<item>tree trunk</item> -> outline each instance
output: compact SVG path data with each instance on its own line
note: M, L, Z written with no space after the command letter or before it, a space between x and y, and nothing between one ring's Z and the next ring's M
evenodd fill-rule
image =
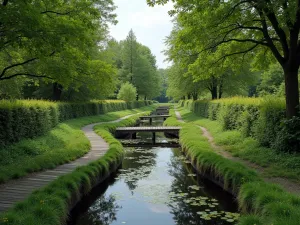
M193 100L197 100L198 96L198 93L197 92L193 92L192 94Z
M144 96L144 100L146 101L147 100L147 96Z
M187 96L189 101L190 98L191 100L191 94L189 92Z
M137 93L136 98L137 102L139 99L139 95Z
M211 84L209 88L210 92L211 92L212 100L217 99L218 95L218 91L217 80L213 75L211 79Z
M61 96L63 88L63 86L56 82L54 83L53 84L53 99L54 101L58 101L61 100Z
M218 95L217 94L217 86L213 86L211 91L212 99L212 100L217 99Z
M299 94L298 75L298 71L299 67L294 65L294 69L288 66L284 68L285 84L285 91L286 97L285 95L286 101L286 114L287 118L291 118L294 116L296 116L299 110Z
M222 81L219 87L219 99L223 98L222 97L223 91L223 84Z

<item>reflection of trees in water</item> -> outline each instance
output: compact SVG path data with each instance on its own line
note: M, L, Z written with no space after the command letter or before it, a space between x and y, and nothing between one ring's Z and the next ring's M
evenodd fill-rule
M183 201L186 197L182 198L174 198L169 206L171 210L169 211L174 215L173 219L176 221L176 225L184 225L188 224L193 225L220 225L225 223L219 219L208 221L201 219L197 212L205 210L205 208L197 206L193 206ZM190 194L189 186L196 185L192 178L188 176L189 173L193 173L191 168L188 169L186 165L178 158L182 155L179 150L173 150L173 156L171 156L168 173L175 178L172 183L170 191L176 193L189 193L188 197L195 197L195 195ZM200 188L200 191L197 191L197 196L207 196Z
M85 223L81 223L87 225L89 224L96 225L108 225L110 224L117 219L116 216L117 211L121 208L116 202L116 201L115 197L111 195L107 197L104 195L97 199L94 203L89 209L85 216L80 219L80 220Z
M122 172L122 174L127 175L129 175L130 181L125 178L125 182L130 190L133 191L137 186L137 182L141 179L146 178L150 174L152 170L156 165L156 155L155 151L152 150L154 149L141 148L137 148L139 149L135 149L128 151L126 151L126 154L122 164L122 169L129 170L126 172Z

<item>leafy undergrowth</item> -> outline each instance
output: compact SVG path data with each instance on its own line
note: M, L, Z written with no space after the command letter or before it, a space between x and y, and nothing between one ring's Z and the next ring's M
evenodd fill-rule
M214 152L207 139L203 137L200 129L195 124L189 123L184 124L179 123L173 116L165 121L165 125L182 126L180 133L180 140L183 150L200 172L208 174L223 184L223 188L231 191L237 194L237 198L240 208L243 213L238 224L245 225L299 225L300 217L300 198L286 192L279 186L264 182L260 176L256 172L242 164L226 159ZM189 115L185 114L183 118L190 122L195 121L192 114Z
M112 121L124 116L141 112L148 110L154 109L154 106L149 106L141 108L108 113L103 115L86 117L71 120L61 123L44 135L40 137L32 139L27 139L11 145L8 147L0 149L0 184L14 178L19 178L33 172L54 168L59 165L70 162L82 156L90 150L90 143L81 130L81 127L91 123Z
M120 142L113 137L110 131L114 131L116 127L133 125L140 115L136 115L117 123L111 123L99 125L95 127L95 131L109 144L109 149L105 155L99 159L85 166L79 167L69 174L60 177L43 188L32 193L27 200L17 204L10 210L0 216L0 224L11 225L58 225L66 223L70 205L71 203L80 199L80 195L88 193L95 184L100 180L116 169L121 162L123 157L123 148Z
M285 153L273 150L273 149L260 146L258 141L251 137L244 138L241 132L237 130L232 130L224 131L218 121L214 121L204 118L199 117L192 113L184 109L179 110L181 111L183 117L186 122L190 122L207 128L214 138L216 144L220 145L226 150L232 153L232 155L249 161L266 168L265 169L264 172L266 176L283 177L291 179L296 181L300 181L300 154L293 154Z

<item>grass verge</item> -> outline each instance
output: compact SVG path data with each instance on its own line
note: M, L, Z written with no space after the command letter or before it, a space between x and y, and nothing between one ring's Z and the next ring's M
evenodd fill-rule
M200 173L207 174L217 181L222 184L224 189L229 190L236 194L239 206L239 207L243 213L239 222L240 225L299 225L300 217L300 198L286 192L279 186L264 182L260 176L256 172L240 163L232 161L221 156L214 152L206 138L202 136L201 130L195 124L189 123L183 124L178 122L173 116L165 121L165 125L174 126L182 126L180 133L180 142L185 153L190 159Z
M293 154L276 151L273 149L261 146L258 141L251 137L244 137L241 131L237 130L230 130L224 131L221 125L218 121L214 121L204 118L197 116L193 113L185 109L180 109L181 114L186 122L190 122L207 128L214 138L215 143L223 147L224 150L231 152L233 156L239 157L261 166L265 168L264 171L264 175L268 177L283 177L291 179L300 182L300 154Z
M105 178L114 170L118 167L122 160L123 156L123 148L120 142L114 138L110 132L114 131L117 127L133 125L140 115L136 115L117 123L111 123L99 125L95 127L95 132L100 135L109 145L109 149L105 155L99 159L85 166L79 167L69 174L60 177L43 188L32 193L27 200L17 204L10 210L0 216L0 224L11 225L58 225L63 224L66 222L70 206L72 206L79 200L81 195L89 192L94 185Z
M90 148L90 144L89 141L81 130L81 127L91 123L112 121L128 115L154 109L154 106L149 106L136 109L113 112L102 115L86 117L71 120L61 123L44 135L40 137L32 139L27 139L11 145L5 148L0 149L0 183L3 183L11 179L19 178L33 172L54 168L59 165L67 163L76 159L82 156L88 152Z

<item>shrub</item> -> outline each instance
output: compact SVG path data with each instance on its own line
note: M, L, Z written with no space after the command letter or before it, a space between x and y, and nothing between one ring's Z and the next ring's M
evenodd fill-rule
M129 101L133 101L135 100L137 95L137 91L136 89L131 83L127 82L123 84L122 84L117 97L122 100L129 102Z
M290 120L285 120L285 103L283 98L265 97L264 99L258 98L253 98L233 97L235 98L222 99L210 101L190 101L192 100L184 101L180 101L179 105L193 111L196 115L214 120L218 120L224 130L232 130L236 129L241 131L244 137L251 136L258 140L262 146L272 147L274 149L287 152L298 152L300 144L300 126L299 117L296 117Z
M244 165L223 157L214 151L207 139L203 136L199 135L200 130L196 125L189 123L179 123L174 116L167 119L163 124L170 126L181 126L180 135L180 143L184 152L198 172L210 177L225 189L237 195L238 206L243 213L238 224L241 225L265 224L284 225L294 225L299 224L300 218L300 197L286 192L279 186L270 183L264 182L262 178L256 172ZM300 122L300 118L292 118L298 122Z
M281 129L277 133L275 140L272 146L274 148L275 148L280 151L289 152L300 152L300 117L298 116L290 119L286 119L282 121L281 125L282 125Z
M16 101L0 100L0 148L19 141L25 138L31 138L42 135L54 127L60 122L71 119L76 118L95 115L103 114L114 111L137 108L152 104L152 101L136 101L128 103L124 101L115 100L103 101L99 101L95 100L90 102L80 103L70 103L62 102L56 103L47 101L29 100L18 100Z

